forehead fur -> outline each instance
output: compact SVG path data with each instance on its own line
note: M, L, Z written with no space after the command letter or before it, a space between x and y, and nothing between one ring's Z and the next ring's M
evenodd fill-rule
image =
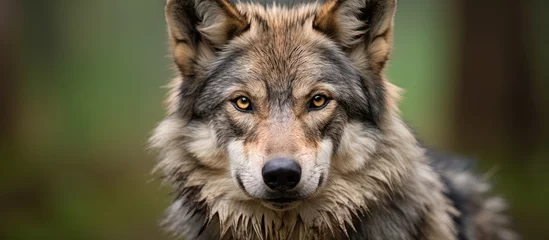
M305 21L314 17L318 11L319 7L319 4L315 3L299 5L291 8L288 8L285 6L276 5L266 6L255 3L248 3L244 4L237 4L236 7L244 13L250 19L260 20L265 22L274 27L285 27L289 25L301 24Z
M313 29L314 20L320 8L319 4L304 4L289 8L285 6L274 5L266 6L255 3L249 3L243 4L241 3L236 5L237 9L247 18L250 25L250 29L227 44L229 46L224 49L234 48L240 46L249 48L251 46L241 46L253 43L258 44L258 40L262 41L262 45L254 45L253 47L257 49L262 49L263 54L275 55L280 57L284 56L288 57L291 52L286 51L298 45L310 45L304 47L311 47L310 44L335 44L327 36L318 32ZM207 32L209 29L203 29L202 32ZM218 29L210 29L214 31Z

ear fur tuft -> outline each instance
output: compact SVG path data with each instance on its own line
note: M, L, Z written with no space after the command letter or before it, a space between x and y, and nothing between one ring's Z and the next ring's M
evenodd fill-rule
M392 47L394 14L396 9L396 0L327 0L322 6L316 15L313 27L317 30L327 35L347 50L351 58L360 69L365 71L370 70L376 73L381 73L385 68L386 62L388 61Z
M183 74L184 75L192 74L193 70L193 64L196 62L203 62L215 55L215 52L231 39L244 32L249 28L249 23L245 16L231 3L226 0L167 0L165 7L165 12L174 60Z

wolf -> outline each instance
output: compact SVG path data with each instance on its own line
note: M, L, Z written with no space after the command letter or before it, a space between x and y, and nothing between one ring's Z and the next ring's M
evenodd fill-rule
M403 239L450 240L454 239L511 240L517 237L509 227L505 203L501 198L489 196L489 184L474 174L461 160L438 156L426 150L403 121L398 110L399 88L390 83L385 74L392 47L396 0L330 0L286 6L251 3L235 3L224 0L167 0L165 5L170 47L177 75L170 85L167 101L167 116L155 129L149 141L160 157L155 170L173 190L174 199L162 224L173 234L188 239L366 239L370 240Z

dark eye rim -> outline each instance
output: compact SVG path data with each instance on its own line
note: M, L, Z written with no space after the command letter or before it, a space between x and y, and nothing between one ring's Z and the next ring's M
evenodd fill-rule
M253 104L250 99L249 97L243 96L238 96L230 101L235 109L241 112L248 113L253 113ZM249 106L245 109L240 108L236 102L242 98L246 98L249 102Z
M318 111L323 109L334 99L330 98L324 94L315 94L311 99L309 102L308 107L308 111ZM315 106L313 102L315 97L318 97L316 96L321 96L325 98L325 102L322 106L318 107Z

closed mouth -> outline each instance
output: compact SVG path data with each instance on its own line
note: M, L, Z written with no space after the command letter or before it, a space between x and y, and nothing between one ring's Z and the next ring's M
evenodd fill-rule
M291 209L299 205L299 200L301 199L294 197L281 197L277 198L274 198L264 199L264 204L270 208L271 208L278 211L282 211L286 210Z
M298 200L298 198L292 197L282 197L278 198L274 198L268 199L266 200L272 203L279 204L287 204L292 203Z

